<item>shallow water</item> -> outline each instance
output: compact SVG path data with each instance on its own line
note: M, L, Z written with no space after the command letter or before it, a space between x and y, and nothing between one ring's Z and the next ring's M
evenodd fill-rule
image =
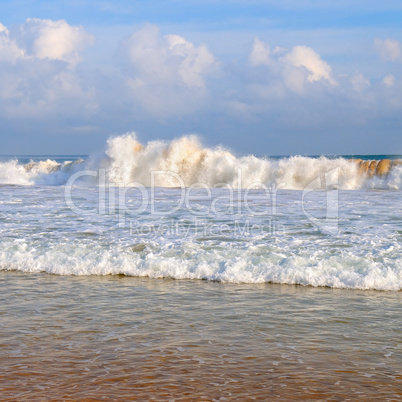
M236 158L224 149L203 149L195 137L186 137L167 143L158 141L142 146L130 135L109 140L105 156L86 160L70 159L0 160L0 384L0 400L252 400L397 400L402 398L401 318L402 276L402 166L397 164L385 175L361 175L355 163L342 158L293 157L272 159L249 157Z
M84 277L31 274L2 271L0 275L0 290L2 297L0 308L0 392L2 400L111 400L253 400L281 399L368 400L397 400L402 397L402 324L401 292L365 291L267 284L224 284L219 282L139 278L122 276Z
M0 270L17 270L23 272L44 272L62 275L99 275L116 274L183 279L206 279L227 282L264 283L269 282L345 288L386 290L397 291L402 289L402 191L313 191L308 193L292 190L278 190L274 195L263 190L233 191L226 189L195 189L189 190L158 188L149 190L146 201L138 189L110 187L107 192L102 188L73 188L70 206L63 186L5 186L0 193ZM335 194L335 207L327 207Z

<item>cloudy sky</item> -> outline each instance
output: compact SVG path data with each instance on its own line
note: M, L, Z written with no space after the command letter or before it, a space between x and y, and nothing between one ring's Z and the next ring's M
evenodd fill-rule
M365 0L259 0L56 0L1 0L0 5L0 154L88 154L103 150L108 137L134 131L142 142L158 139L169 139L192 133L198 134L207 147L221 144L238 154L276 155L293 154L355 154L402 153L402 2L398 0L369 1Z

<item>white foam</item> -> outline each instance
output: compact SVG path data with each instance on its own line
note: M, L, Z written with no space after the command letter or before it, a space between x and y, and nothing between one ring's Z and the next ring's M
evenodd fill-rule
M146 186L174 187L200 185L211 187L222 186L229 186L233 188L244 188L270 186L274 185L278 188L292 189L317 188L327 188L327 180L332 186L335 182L330 176L336 176L336 185L339 189L359 189L367 187L399 189L402 175L399 168L395 168L388 177L371 179L358 173L357 164L342 158L330 159L323 157L315 158L296 156L279 160L273 160L248 156L237 158L226 149L219 147L212 149L203 147L196 136L185 136L170 142L156 141L151 142L144 146L138 142L134 133L109 139L106 153L109 159L104 161L104 166L109 170L109 178L114 184L127 186L140 184Z
M29 172L27 172L23 165L18 164L18 160L9 160L11 161L1 162L0 165L0 184L30 185L34 183L34 176Z
M308 256L301 253L292 254L287 250L271 249L270 252L261 252L262 246L239 247L224 243L224 250L218 248L207 250L196 247L190 242L172 246L164 246L157 250L145 246L144 250L135 252L129 249L107 249L94 244L89 247L84 244L59 244L46 251L33 249L25 242L19 242L8 248L3 246L0 255L0 268L18 270L24 272L44 272L61 275L98 275L121 274L133 276L145 276L153 278L202 279L234 283L271 283L294 284L340 288L390 290L402 290L402 280L401 257L394 259L387 264L373 261L370 255L357 257L353 251L332 256L315 250Z
M334 234L323 232L304 212L318 213L325 202L322 192L315 192L319 196L310 198L302 211L301 191L279 191L277 195L278 207L274 212L266 201L264 214L257 215L253 213L267 200L263 190L252 192L249 202L251 211L215 212L211 209L201 208L205 213L195 216L184 205L178 210L162 215L132 212L127 221L122 223L117 214L100 213L97 207L99 192L98 188L77 188L73 200L82 210L78 215L64 204L64 188L11 187L3 190L0 197L3 223L0 227L0 270L14 269L23 272L45 272L61 275L97 275L120 274L155 278L204 279L235 283L264 283L268 282L359 289L402 290L402 245L400 241L400 222L401 192L341 191L339 195L339 232ZM155 196L162 209L180 199L180 190L157 188ZM219 197L230 194L228 189L214 189L212 196ZM200 207L209 205L210 201L196 198Z
M223 148L205 149L195 136L183 137L170 142L156 141L141 146L132 133L108 140L106 155L85 161L59 163L51 159L22 165L15 160L0 163L0 183L21 185L3 188L0 198L2 224L0 228L0 269L27 272L45 272L61 275L97 275L120 274L156 278L203 279L237 283L264 283L268 282L357 289L402 290L401 191L358 191L361 189L401 190L402 167L395 166L386 177L369 178L358 173L355 163L342 159L295 157L272 160L250 156L237 158ZM110 182L129 189L96 187L93 183L75 187L69 193L64 185L76 172L104 169ZM142 212L141 192L129 186L152 185L152 174L159 171L155 178L156 189L147 193L147 205ZM186 192L187 198L183 200L181 190L167 187L193 186L196 182L211 188ZM333 192L310 191L324 188L353 190L336 192L337 202L331 205ZM278 191L255 190L247 192L247 187L275 186ZM249 223L248 228L236 227L236 220ZM72 196L69 205L65 194ZM228 186L239 190L233 193Z
M107 149L103 158L94 157L83 163L67 163L61 164L51 160L30 163L25 166L18 164L16 160L0 163L0 184L43 185L64 185L72 175L79 170L91 169L95 172L104 169L107 173L107 184L122 186L188 187L197 185L211 187L225 186L235 189L267 186L285 189L306 189L335 187L342 189L354 190L364 188L399 190L402 184L402 167L393 167L387 176L370 178L366 175L359 174L357 164L342 158L332 159L322 157L316 158L297 156L275 160L253 156L237 157L222 147L210 148L203 147L196 135L186 136L170 141L152 141L145 145L139 144L134 133L128 133L121 136L110 138L107 142ZM98 183L89 181L93 185Z
M19 185L64 185L72 174L83 167L82 160L72 161L68 161L61 163L49 159L37 162L31 161L27 164L20 164L17 159L1 162L0 163L0 184Z

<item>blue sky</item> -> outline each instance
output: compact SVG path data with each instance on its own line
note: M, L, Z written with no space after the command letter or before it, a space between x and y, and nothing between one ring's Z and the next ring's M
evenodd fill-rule
M399 0L378 2L309 0L259 1L232 0L142 1L30 1L2 0L0 7L0 154L86 154L102 150L108 137L134 131L142 142L158 139L169 139L192 133L198 134L208 147L221 144L238 154L343 154L402 153L402 4Z

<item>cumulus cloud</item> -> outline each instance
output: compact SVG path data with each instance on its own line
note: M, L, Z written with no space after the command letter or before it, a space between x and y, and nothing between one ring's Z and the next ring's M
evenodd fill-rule
M9 31L4 25L0 23L0 62L14 62L18 59L25 57L25 53L10 36Z
M251 51L249 55L249 62L252 67L263 66L267 67L267 74L270 74L273 80L280 81L287 88L296 93L303 94L308 83L325 82L331 85L337 85L332 75L331 67L311 48L306 46L296 46L289 50L277 47L271 52L269 45L260 39L256 38L253 43Z
M123 49L128 54L129 64L127 70L129 86L133 89L133 94L144 108L157 113L167 114L174 113L174 108L180 108L181 112L185 111L186 107L193 103L196 98L202 95L206 85L206 77L216 70L217 62L212 54L205 45L196 46L179 35L169 35L161 36L158 27L147 23L142 29L133 33L124 44Z
M320 57L313 49L306 46L295 46L289 53L284 56L282 60L286 63L296 67L304 67L308 71L308 75L307 79L309 82L313 82L321 80L325 80L334 86L335 82L331 75L331 67L324 61Z
M32 117L37 118L55 111L62 116L71 113L83 114L96 109L93 90L85 89L74 68L80 60L82 49L93 41L92 36L88 34L80 27L71 26L63 20L57 21L34 19L29 19L16 30L10 32L4 25L0 24L0 113L8 117Z
M34 18L27 20L22 29L24 36L28 36L33 38L32 47L32 52L34 56L40 59L60 60L74 66L81 61L80 53L86 46L91 45L94 41L94 37L86 32L82 27L69 25L66 21L62 20L54 21L46 19L40 19Z
M84 89L80 78L70 71L52 72L52 74L47 74L50 70L39 71L40 65L38 69L34 69L26 70L24 76L21 80L10 74L6 74L7 83L0 83L2 95L0 98L1 112L6 118L23 119L27 118L37 120L46 117L49 121L53 118L59 119L63 117L70 116L77 118L90 115L97 111L98 105L96 101L94 89ZM3 88L8 90L3 92Z
M249 60L251 65L253 66L264 65L269 65L270 61L270 46L266 43L262 41L258 38L255 38L253 43L251 52L249 56Z
M402 43L394 39L387 38L389 39L376 39L374 42L374 46L381 58L382 59L388 61L393 61L402 60Z
M172 55L173 56L177 56L180 60L178 68L178 72L183 81L184 84L190 87L204 88L204 75L209 74L215 64L215 60L213 56L205 45L201 45L197 47L183 38L177 35L167 35L166 39L169 45L169 49Z
M82 27L70 25L64 20L56 21L36 19L29 19L19 27L9 28L0 24L0 115L2 123L29 118L53 130L48 121L53 118L54 126L63 122L90 129L102 121L103 129L113 131L130 125L140 130L159 127L173 131L200 129L205 133L215 126L213 136L220 130L223 134L217 141L232 141L232 131L239 133L250 133L289 129L295 132L302 126L312 128L351 124L364 126L375 115L400 112L401 96L398 64L378 63L362 67L365 77L354 66L364 49L357 53L352 49L350 54L339 56L339 47L333 48L332 57L339 67L337 73L333 72L330 63L312 47L298 45L297 40L286 49L256 37L248 49L243 47L243 33L226 43L226 36L221 36L213 48L221 51L224 68L207 45L193 42L186 35L162 34L156 25L147 24L120 42L114 37L109 38L107 50L102 42L95 51L97 56L89 64L85 58L85 48L95 41ZM401 60L401 43L392 39L379 39L374 43L383 60ZM111 49L110 45L114 40L120 44L119 49ZM355 57L353 64L344 64L348 57ZM94 60L105 61L105 66L100 63L93 69ZM334 42L328 41L329 53Z
M182 84L188 87L199 88L204 88L205 84L205 76L211 72L216 64L214 57L205 45L196 46L177 35L168 35L161 37L157 26L148 24L146 26L131 35L127 45L129 57L137 76L141 79L156 83L160 83L173 82Z

